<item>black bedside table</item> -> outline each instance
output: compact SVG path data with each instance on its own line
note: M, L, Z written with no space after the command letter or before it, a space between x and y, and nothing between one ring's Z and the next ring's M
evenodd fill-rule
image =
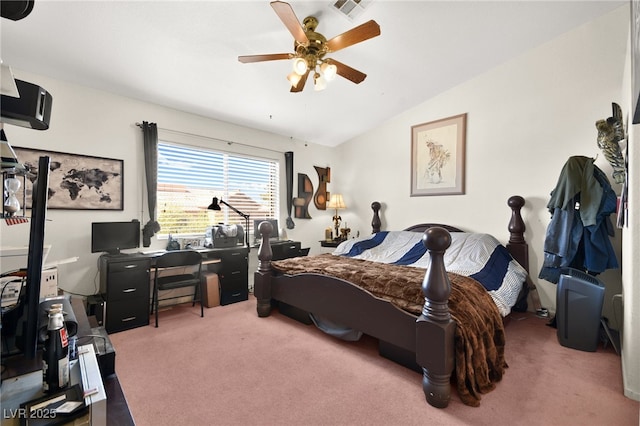
M329 247L334 248L338 246L338 245L347 240L324 240L320 241L322 247Z

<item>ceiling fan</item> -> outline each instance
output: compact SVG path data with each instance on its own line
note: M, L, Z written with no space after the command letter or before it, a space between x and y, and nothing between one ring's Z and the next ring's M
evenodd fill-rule
M323 90L326 86L326 82L339 75L357 84L361 83L366 78L365 74L334 59L326 58L325 55L342 49L380 35L380 27L373 19L335 37L328 40L321 34L315 31L319 21L313 16L306 17L301 24L292 8L288 3L280 1L272 1L270 4L294 38L294 53L283 53L239 56L238 60L243 63L247 63L288 59L293 59L294 70L287 78L291 84L291 92L301 92L310 73L313 72L315 90Z

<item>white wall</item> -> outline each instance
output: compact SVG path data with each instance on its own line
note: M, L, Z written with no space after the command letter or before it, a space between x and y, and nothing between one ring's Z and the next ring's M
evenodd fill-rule
M294 174L307 173L316 188L319 179L313 166L331 166L333 151L328 148L225 123L79 86L42 76L14 69L15 77L41 86L52 94L53 102L50 128L43 132L5 124L5 131L12 146L120 159L124 160L124 211L72 210L49 209L45 231L45 243L53 245L47 261L79 257L77 262L59 266L59 286L69 292L85 295L97 293L99 286L97 264L99 255L90 253L90 223L96 221L126 221L136 218L143 224L148 220L141 130L134 123L145 121L156 122L160 128L159 136L168 140L184 142L194 145L207 146L281 160L281 192L285 194L284 155L272 151L294 151ZM294 219L297 227L287 231L289 238L299 240L317 252L324 227L331 224L330 212L319 212L311 205L310 210L313 220ZM3 220L0 229L2 246L28 246L29 224L7 226ZM151 248L164 248L167 242L153 237ZM286 203L283 195L280 208L282 225L286 216ZM238 142L231 145L214 140L216 139ZM268 150L247 148L243 144L266 148ZM294 189L298 179L294 175Z
M628 71L629 7L624 6L459 86L441 94L338 147L337 167L343 171L338 177L345 192L358 198L349 216L363 218L362 228L370 216L368 206L373 199L383 202L383 229L399 229L419 222L438 222L451 224L468 230L492 233L504 242L508 240L507 225L511 214L506 202L509 196L517 194L526 198L523 216L527 225L525 236L530 246L530 269L543 305L555 313L555 285L537 278L543 259L543 243L550 216L546 208L550 192L555 186L560 172L568 157L578 155L597 157L596 163L609 177L615 191L619 194L622 186L613 182L609 165L597 145L595 121L612 116L611 103L616 102L628 111L625 95L629 90ZM464 195L410 197L411 126L467 112L466 169L466 191ZM618 329L610 297L622 292L621 268L599 275L607 287L604 312ZM636 360L627 376L628 388L637 395L639 389L637 355L638 336L627 327L625 333L627 344L635 346L626 358L629 364ZM637 323L638 297L634 294L631 303L625 294L625 324ZM612 240L621 263L621 229ZM638 248L629 243L625 265L630 265ZM629 280L638 283L638 271Z

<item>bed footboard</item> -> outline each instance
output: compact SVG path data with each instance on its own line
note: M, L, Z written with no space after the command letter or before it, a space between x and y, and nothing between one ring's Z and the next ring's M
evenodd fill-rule
M423 369L423 390L429 404L438 408L443 408L448 405L451 393L451 386L450 381L454 366L455 355L454 350L454 340L456 325L449 312L448 299L451 292L451 285L444 264L444 253L451 243L451 236L448 231L440 227L428 228L424 233L423 242L431 255L431 265L422 284L422 288L425 298L424 308L416 324L416 361Z

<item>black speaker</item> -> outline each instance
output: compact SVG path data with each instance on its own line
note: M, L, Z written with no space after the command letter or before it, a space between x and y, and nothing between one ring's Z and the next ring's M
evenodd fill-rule
M39 86L31 83L16 79L15 81L20 97L18 98L2 95L0 104L1 114L1 122L34 129L39 130L45 130L49 128L49 124L51 113L52 101L52 97L46 90Z
M1 17L16 21L24 18L30 14L33 9L35 0L4 0L0 2Z

